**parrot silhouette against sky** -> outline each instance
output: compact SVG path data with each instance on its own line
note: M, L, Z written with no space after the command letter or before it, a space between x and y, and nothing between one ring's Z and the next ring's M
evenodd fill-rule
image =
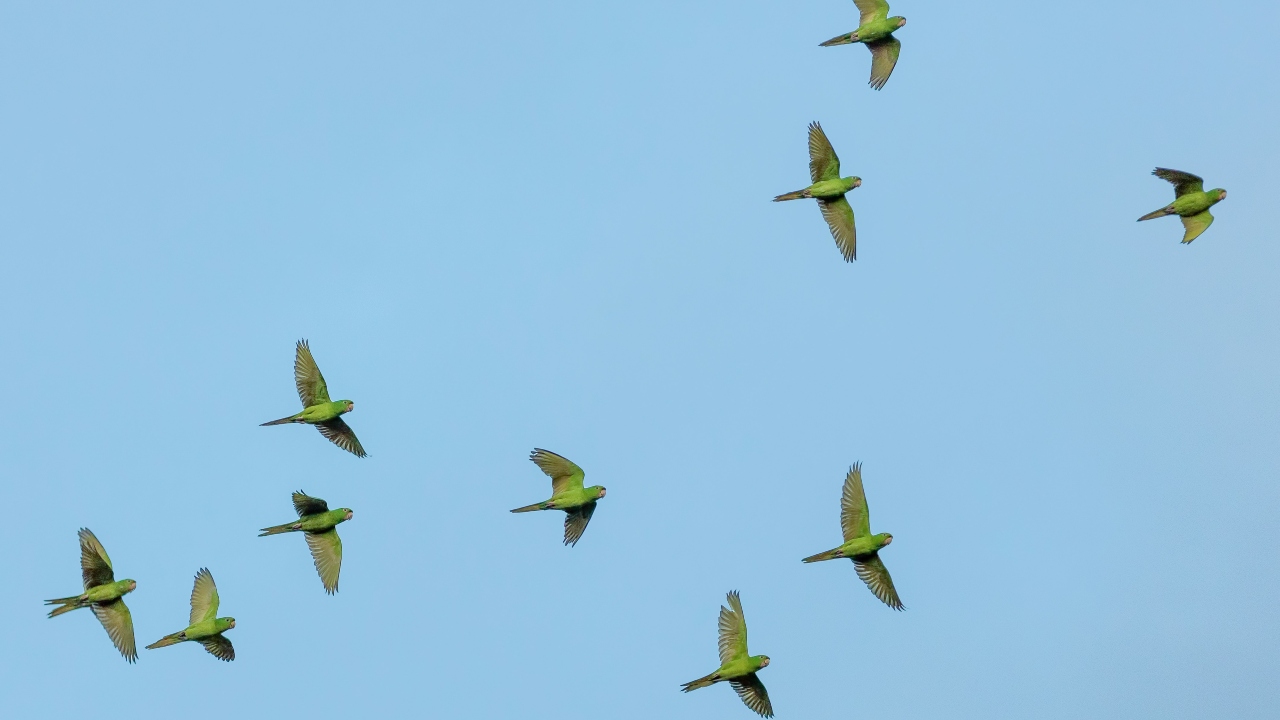
M1171 215L1179 215L1185 229L1182 244L1188 244L1204 233L1215 219L1208 209L1227 197L1227 191L1221 188L1205 191L1203 187L1203 179L1198 176L1181 171L1157 167L1152 174L1175 185L1175 201L1169 205L1140 217L1139 222Z
M367 456L353 430L342 420L340 416L353 410L355 404L349 400L331 401L325 381L311 353L306 339L297 342L294 368L296 389L304 407L303 411L291 416L260 424L266 426L293 423L303 423L315 426L323 436L339 447L361 458Z
M79 532L82 576L84 592L80 595L48 600L46 605L60 605L49 613L50 618L84 607L90 607L120 653L128 662L133 663L137 658L134 630L130 611L121 598L136 589L136 582L131 579L116 581L111 561L104 547L89 529L83 527Z
M895 610L904 610L889 573L878 554L879 550L889 545L893 538L889 533L871 534L868 507L865 496L859 463L852 466L846 477L841 498L841 525L845 542L837 548L805 558L802 562L809 563L842 558L852 559L857 574L877 598Z
M747 641L747 627L738 591L730 591L727 596L729 607L721 606L719 620L719 633L718 644L721 666L715 672L683 685L681 690L688 692L720 682L729 682L742 701L753 711L766 718L773 718L773 712L767 692L757 675L758 671L770 664L770 657L763 655L749 656Z
M862 184L861 178L854 176L840 178L840 161L819 123L814 122L809 125L808 141L812 184L806 188L774 197L775 202L809 198L816 199L839 250L848 262L856 261L856 233L854 213L845 195Z
M196 575L190 601L191 607L188 627L181 631L167 635L156 642L146 646L148 650L190 641L200 643L209 653L222 660L230 662L236 657L231 641L222 634L236 626L235 618L217 616L220 600L213 577L207 568L202 568Z
M860 24L856 31L838 36L819 44L824 47L861 42L870 50L873 60L869 85L878 91L886 84L896 65L901 51L901 43L892 33L906 24L906 18L900 16L888 17L889 5L885 0L853 0L860 12Z
M352 518L354 513L346 507L331 511L324 500L308 496L300 490L292 494L293 505L299 517L298 521L261 529L259 537L291 532L303 532L317 571L327 593L332 594L337 591L342 559L342 543L335 526Z
M534 449L529 458L552 479L553 496L547 500L511 510L512 514L543 510L562 510L566 513L565 524L564 545L575 546L584 532L596 508L597 501L606 496L606 489L602 486L583 487L585 473L580 467L562 456L543 449Z

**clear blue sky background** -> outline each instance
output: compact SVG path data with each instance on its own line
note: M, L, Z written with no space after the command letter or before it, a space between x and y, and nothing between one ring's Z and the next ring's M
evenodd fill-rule
M727 686L681 695L679 684L716 668L715 619L726 590L742 591L754 649L775 659L763 676L780 718L1268 718L1280 708L1280 445L1280 245L1276 241L1280 8L1273 2L947 3L901 0L903 59L883 93L867 89L868 52L816 44L857 25L852 2L495 2L478 3L224 3L205 9L165 3L9 3L0 9L0 211L5 413L0 421L5 559L0 694L11 717L271 717L306 707L311 717L574 718L751 718ZM41 600L78 591L76 528L92 527L138 590L129 597L141 646L184 626L193 572L207 565L217 579L239 657L227 666L193 645L143 653L136 667L122 661L88 611L46 621ZM874 527L897 538L884 556L909 610L894 614L875 600L846 563L803 566L798 559L837 544L840 482L862 460ZM807 183L805 124L817 119L863 186L852 194L861 239L857 264L842 262L814 205L768 201ZM298 409L291 376L294 341L306 337L371 457L356 460L306 428L257 426ZM256 529L291 518L290 492L299 488L351 509L340 594L324 596L301 537L256 538ZM610 490L579 546L561 547L560 514L511 516L507 509L547 497L550 483L525 457L535 445L564 453ZM1178 221L1133 222L1173 198L1154 165L1187 169L1232 192L1206 236L1184 247Z

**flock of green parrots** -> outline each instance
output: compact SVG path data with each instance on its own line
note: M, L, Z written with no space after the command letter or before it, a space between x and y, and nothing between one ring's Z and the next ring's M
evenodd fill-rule
M46 602L58 606L48 614L51 618L78 608L90 607L121 654L131 663L137 659L132 617L122 598L137 587L132 579L116 580L108 552L89 529L79 530L84 593ZM859 464L849 469L843 487L840 516L843 544L803 559L807 563L844 558L851 560L858 576L881 602L895 610L904 609L889 573L878 553L894 539L889 533L872 533ZM839 159L819 123L809 126L810 186L775 197L775 201L815 199L845 260L856 260L856 233L854 213L845 195L862 184L860 177L841 177ZM683 685L684 692L728 681L747 707L764 717L773 717L772 705L757 672L769 665L769 656L748 654L746 618L737 591L728 593L728 607L720 607L718 648L721 665L716 671ZM294 370L296 388L304 410L262 425L309 424L337 446L361 458L367 455L351 427L341 417L355 408L352 400L331 400L325 381L305 340L297 342ZM291 496L298 520L262 529L261 536L302 532L326 593L337 592L343 549L336 527L354 516L350 508L329 509L327 502L298 491ZM553 481L551 498L510 511L516 513L556 509L565 512L564 545L577 545L606 490L602 485L584 486L585 472L573 462L553 452L536 448L529 457ZM897 62L902 44L892 33L906 25L906 18L890 15L886 0L853 0L861 13L859 28L821 43L822 47L861 42L872 54L870 86L879 91L887 82ZM234 647L224 634L235 627L235 618L217 616L220 600L211 571L202 568L195 577L188 626L145 647L152 649L189 641L199 642L212 655L227 662L235 659ZM1190 243L1214 222L1209 208L1227 197L1224 189L1205 191L1200 176L1158 167L1153 174L1175 185L1175 201L1138 219L1142 221L1170 215L1179 215L1185 227L1183 243Z

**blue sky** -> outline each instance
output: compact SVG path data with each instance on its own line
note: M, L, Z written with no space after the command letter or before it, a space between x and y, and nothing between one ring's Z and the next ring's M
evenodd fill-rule
M901 1L903 58L884 92L867 89L868 52L816 44L857 25L852 2L222 3L219 8L43 2L0 7L0 222L7 274L0 288L6 411L0 423L6 576L0 694L12 716L267 717L309 706L311 717L752 718L726 686L681 695L678 684L714 670L716 609L730 588L743 594L753 650L774 658L763 677L780 718L1273 717L1280 703L1279 553L1280 248L1275 241L1280 6L1261 2L1144 1L1089 8L995 0L978 6ZM41 600L77 591L76 528L92 527L138 590L129 597L141 646L184 626L192 574L207 565L218 581L238 658L224 665L191 645L143 653L136 667L123 663L88 611L46 621ZM845 562L803 566L798 559L837 544L839 486L850 463L862 460L874 529L896 536L884 557L909 610L895 614L874 600ZM844 264L813 204L768 202L807 183L805 125L821 120L858 188L859 262ZM372 457L357 461L306 428L257 426L298 409L291 379L293 343L307 337L335 395L357 401L349 420ZM550 492L527 453L536 446L564 453L610 490L580 545L562 548L559 514L508 515ZM340 594L324 596L301 537L256 538L257 528L288 521L297 488L350 508ZM1133 222L1173 198L1155 165L1191 170L1231 192L1208 233L1184 248L1178 221Z

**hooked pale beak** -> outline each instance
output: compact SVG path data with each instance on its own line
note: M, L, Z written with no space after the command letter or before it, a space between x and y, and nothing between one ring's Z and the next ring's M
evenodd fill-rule
M352 519L353 515L353 511L349 510L345 513L345 519L348 520Z
M229 623L229 628L235 628L236 626L236 622L233 618Z
M600 498L602 498L606 496L606 492L607 492L605 488L601 488L600 492L598 496Z
M906 23L907 25L907 21L905 18L901 18L898 23L898 27L903 27Z

